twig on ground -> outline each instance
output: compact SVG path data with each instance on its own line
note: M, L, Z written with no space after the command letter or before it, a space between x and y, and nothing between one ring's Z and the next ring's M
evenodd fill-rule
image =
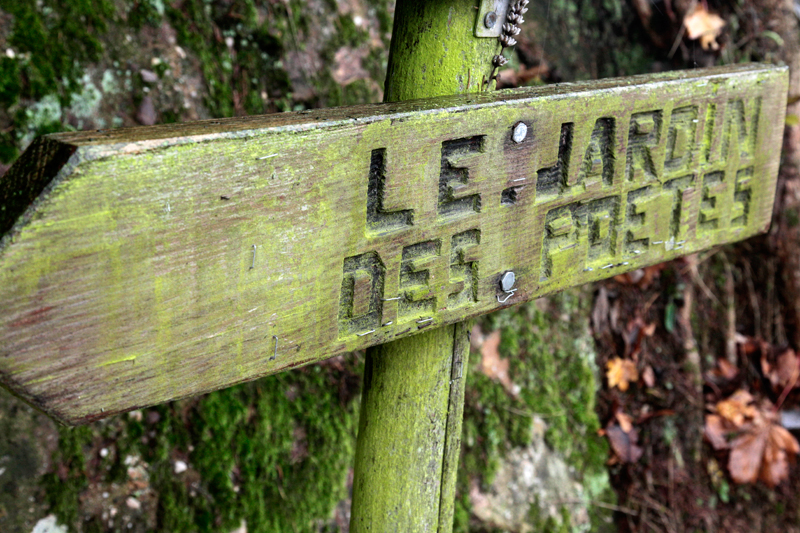
M726 272L725 286L727 310L727 324L726 341L725 345L726 349L726 357L729 363L735 367L737 366L736 333L735 288L733 272L731 265L725 253L721 251L720 256Z
M761 314L753 280L753 274L750 262L746 259L743 260L745 272L744 277L747 285L754 321L754 332L756 337L763 338L763 334L761 330Z
M692 376L695 387L699 387L699 392L702 396L701 363L696 341L693 334L691 323L691 315L695 297L694 296L693 284L690 283L685 285L683 293L684 304L678 316L678 320L683 332L683 347L686 353L687 360L695 366L696 376ZM690 270L696 270L696 265L697 257L695 253L686 257L687 262Z
M693 428L684 436L684 450L686 450L686 457L697 457L702 447L702 431L695 428L703 428L704 412L702 362L699 349L694 336L692 325L692 313L696 296L694 283L686 283L683 292L684 303L678 315L678 319L683 335L683 346L686 358L683 369L689 379L686 383L688 389L685 395L691 405L686 411L688 427ZM693 254L685 258L690 270L697 270L697 255ZM670 527L668 522L666 527Z
M688 272L690 275L693 283L697 284L706 296L707 297L721 307L723 307L722 303L719 300L705 283L699 273L699 269L698 268L702 261L698 259L697 254L692 254L685 258L687 264L682 273ZM711 256L705 256L703 259L704 260ZM716 250L715 253L720 250Z
M530 412L525 410L518 409L511 407L507 406L503 406L503 408L512 413L522 416L535 417L546 418L550 418L558 416L562 416L566 414L563 410L559 412L547 414L543 413Z
M668 55L668 59L672 59L679 46L682 42L683 37L685 33L685 24L681 23L680 29L671 49ZM691 13L696 7L697 2L696 0L691 3L686 11L686 14Z
M775 316L775 311L777 307L775 288L776 267L774 259L769 258L767 262L767 281L766 279L767 291L766 322L764 326L764 340L770 344L774 344Z
M618 512L632 516L636 516L640 513L633 509L605 502L594 500L568 499L564 499L560 500L553 500L546 502L554 505L571 504L582 504L587 503L593 506Z

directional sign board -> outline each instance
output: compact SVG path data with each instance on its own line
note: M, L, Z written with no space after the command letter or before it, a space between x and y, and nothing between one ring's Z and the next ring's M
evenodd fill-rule
M419 332L560 290L764 232L771 217L786 103L787 69L750 65L388 104L111 131L55 134L37 140L0 183L0 380L15 392L64 422L80 423L130 409L205 392Z

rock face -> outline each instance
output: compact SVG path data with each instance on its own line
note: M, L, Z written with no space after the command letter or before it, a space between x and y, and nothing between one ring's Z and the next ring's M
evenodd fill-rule
M573 468L569 467L562 456L548 447L544 438L547 423L535 415L532 426L532 442L528 447L514 448L508 452L501 464L488 491L483 493L475 482L471 487L470 498L474 513L481 521L504 530L523 533L539 531L540 523L549 519L559 521L563 519L562 508L568 509L570 525L573 529L588 530L590 523L587 506L588 496L582 484L577 480Z
M48 515L48 516L38 521L33 529L32 533L67 533L67 528L58 524L57 519L54 515Z

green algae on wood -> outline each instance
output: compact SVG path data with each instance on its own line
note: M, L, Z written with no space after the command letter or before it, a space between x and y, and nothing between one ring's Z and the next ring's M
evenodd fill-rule
M384 344L372 349L372 355L367 358L355 461L351 531L440 531L439 513L444 475L443 469L446 443L448 409L452 374L451 367L452 355L456 349L455 330L465 336L462 325L458 324L435 329L424 334ZM468 347L459 346L462 355ZM372 383L377 374L380 383Z
M476 2L460 0L433 2L422 0L397 2L394 21L402 20L409 21L401 26L394 24L387 77L385 101L390 102L482 91L491 72L491 57L499 51L498 40L490 38L475 38L473 30L476 22L477 10Z
M9 388L57 418L74 423L219 388L461 320L576 285L749 236L765 229L771 214L786 96L786 69L750 65L398 103L100 132L54 134L41 142L60 148L25 154L0 183L0 302L0 377ZM507 270L516 272L516 293L503 293L497 280ZM511 136L522 122L526 131L519 144Z

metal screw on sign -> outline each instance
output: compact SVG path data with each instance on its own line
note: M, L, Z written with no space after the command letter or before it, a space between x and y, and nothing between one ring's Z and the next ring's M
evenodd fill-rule
M501 287L503 291L507 293L512 290L514 286L516 281L516 277L514 271L507 271L501 278Z
M516 282L516 274L512 271L507 271L501 276L500 283L500 287L506 296L503 300L499 297L501 296L497 296L497 301L500 303L505 303L516 293L518 289L515 289L514 286Z
M527 126L522 122L518 122L514 127L512 133L512 140L518 144L522 142L525 138L527 134Z
M492 11L489 11L484 18L484 24L487 29L490 29L494 27L497 21L497 16L496 12Z

